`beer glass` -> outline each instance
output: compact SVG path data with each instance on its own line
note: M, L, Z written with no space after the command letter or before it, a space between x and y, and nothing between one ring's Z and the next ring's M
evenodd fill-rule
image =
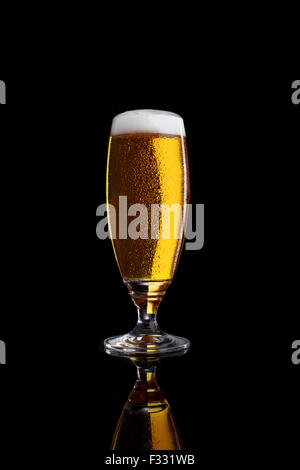
M136 326L127 334L106 339L105 346L107 351L112 350L123 355L138 354L145 355L162 354L183 350L189 347L189 340L165 333L159 327L157 321L157 309L173 279L183 246L187 219L187 207L189 200L189 175L185 131L183 119L177 114L165 111L144 109L124 112L114 117L112 124L108 153L107 174L107 205L109 228L115 255L122 278L137 309L138 319Z

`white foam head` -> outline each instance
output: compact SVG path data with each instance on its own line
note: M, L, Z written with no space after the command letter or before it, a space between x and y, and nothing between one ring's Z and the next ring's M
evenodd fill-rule
M111 135L116 135L136 133L155 133L185 136L185 129L183 119L177 114L167 111L147 109L139 109L122 113L115 116L112 122Z

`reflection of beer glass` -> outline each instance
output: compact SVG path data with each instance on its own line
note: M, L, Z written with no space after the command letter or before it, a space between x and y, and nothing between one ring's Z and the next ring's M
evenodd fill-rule
M153 358L148 360L148 355L145 361L134 358L130 359L136 364L137 370L137 379L135 384L122 411L121 415L117 424L110 449L119 451L130 450L178 450L183 449L181 438L172 410L167 400L161 390L157 382L156 371L158 363Z
M105 339L105 348L129 355L133 352L139 354L162 354L166 352L177 351L188 348L189 343L187 339L166 334L159 329L156 319L157 308L174 276L182 249L187 216L187 204L189 200L189 180L185 130L183 120L179 115L169 112L153 110L134 110L117 115L113 120L109 147L107 173L107 195L109 226L115 254L122 277L138 310L138 321L136 327L126 335Z

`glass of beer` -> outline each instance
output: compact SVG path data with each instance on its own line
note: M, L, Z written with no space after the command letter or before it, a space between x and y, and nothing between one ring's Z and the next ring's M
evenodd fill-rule
M184 242L189 198L189 175L185 129L183 119L177 114L165 111L145 109L123 112L113 118L109 144L107 168L107 208L110 236L120 272L138 312L138 320L136 326L127 334L106 339L105 344L106 352L113 352L122 355L140 354L145 355L153 354L162 355L187 349L190 343L187 339L165 333L159 327L157 321L157 309L174 277Z

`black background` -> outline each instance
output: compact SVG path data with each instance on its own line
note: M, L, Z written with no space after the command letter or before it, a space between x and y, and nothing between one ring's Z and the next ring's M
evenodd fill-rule
M108 451L116 423L135 380L135 367L128 361L105 356L100 348L104 338L129 331L136 321L135 308L121 279L109 240L99 241L95 233L98 218L94 218L97 206L105 201L105 176L108 139L112 117L119 112L136 108L166 109L181 114L185 121L191 178L191 203L205 203L205 245L201 251L183 251L176 277L159 309L159 322L162 330L188 337L193 345L184 357L163 360L159 367L158 380L174 412L186 449L199 450L203 462L241 463L250 461L292 458L296 449L300 367L291 363L291 343L300 336L297 324L298 209L297 164L299 149L299 109L291 101L291 80L259 76L225 75L217 79L201 75L183 79L171 74L145 79L145 75L101 81L100 74L79 76L75 83L63 77L54 87L52 81L1 76L7 83L7 106L1 108L3 247L3 301L0 336L7 344L7 365L1 368L1 390L7 419L6 438L18 437L28 456L35 447L44 448L49 459L60 450L66 461L81 456L86 464L97 464Z

